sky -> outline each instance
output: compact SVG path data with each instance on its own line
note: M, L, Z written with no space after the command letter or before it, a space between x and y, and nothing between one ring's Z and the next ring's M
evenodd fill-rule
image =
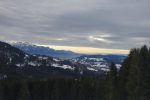
M145 44L150 46L150 0L0 0L0 40L3 41L15 42L17 41L34 43L35 44L48 46L57 49L71 50L75 52L90 53L122 53L127 54L130 48L139 47Z

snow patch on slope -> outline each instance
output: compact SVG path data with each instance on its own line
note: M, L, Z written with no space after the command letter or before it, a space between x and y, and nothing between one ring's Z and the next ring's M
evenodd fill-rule
M62 65L62 66L58 64L52 64L53 67L57 67L65 69L75 70L73 69L75 68L68 65Z
M93 71L99 71L93 68L87 67L88 70Z

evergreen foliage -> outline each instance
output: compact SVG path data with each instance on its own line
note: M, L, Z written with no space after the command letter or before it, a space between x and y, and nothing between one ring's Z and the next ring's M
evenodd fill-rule
M101 98L105 98L103 96L103 90L104 82L101 80L99 80L91 78L82 78L78 79L66 78L51 78L47 80L1 80L0 89L0 96L1 100L104 100ZM100 85L101 83L101 87Z
M119 73L119 78L120 85L119 83L120 88L118 92L119 93L120 91L120 98L126 98L123 100L150 100L150 50L146 47L148 46L143 46L142 48L138 49L132 49L129 55L126 60L125 60Z

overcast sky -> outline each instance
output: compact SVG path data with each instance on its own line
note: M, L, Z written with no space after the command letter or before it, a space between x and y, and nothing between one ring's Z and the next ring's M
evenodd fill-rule
M103 48L110 49L127 49L140 46L144 44L150 45L150 0L0 0L0 40L5 41L21 41L30 42L43 45L71 46L78 47Z

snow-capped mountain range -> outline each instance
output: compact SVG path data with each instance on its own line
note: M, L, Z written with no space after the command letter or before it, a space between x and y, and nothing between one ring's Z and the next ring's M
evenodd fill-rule
M120 66L121 68L121 64L126 57L127 56L121 55L87 55L81 56L81 54L79 54L69 51L59 50L55 50L48 47L39 46L35 45L25 42L15 42L17 43L12 43L12 47L13 46L21 50L22 50L27 53L34 55L42 55L56 57L63 59L65 58L66 59L71 59L69 60L73 63L77 63L87 66L91 66L86 68L89 70L94 71L102 70L103 71L109 71L109 67L111 62L114 62L119 70ZM55 67L58 64L54 64Z
M71 51L59 50L55 50L51 48L42 46L38 46L33 44L31 44L27 42L13 42L15 43L11 43L11 45L27 53L32 54L44 55L48 56L57 57L62 59L66 59L75 58L81 56L81 54L75 53Z
M90 70L95 70L95 71L99 69L106 71L109 71L109 68L110 62L114 62L119 69L120 67L122 62L126 56L120 55L87 55L81 56L81 54L73 53L75 52L60 50L55 50L48 47L39 46L35 45L25 42L15 42L17 43L12 43L13 46L19 48L19 49L24 51L25 52L34 55L32 54L44 55L48 56L57 57L63 59L71 59L70 61L74 63L78 63L91 66L93 69Z

